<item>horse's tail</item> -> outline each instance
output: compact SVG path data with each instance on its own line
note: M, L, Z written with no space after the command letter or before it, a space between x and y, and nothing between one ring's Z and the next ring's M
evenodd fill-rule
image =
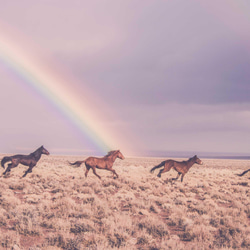
M153 173L155 169L159 168L165 165L165 161L162 162L158 165L154 167L149 171L152 173Z
M81 161L77 161L73 163L69 162L68 163L73 166L76 167L80 167L81 164L85 162L85 160Z
M250 169L247 170L240 174L236 174L236 175L241 176L245 175L246 173L250 171Z
M11 157L10 157L7 156L3 158L1 162L1 166L5 169L5 168L4 164L9 161L11 161Z

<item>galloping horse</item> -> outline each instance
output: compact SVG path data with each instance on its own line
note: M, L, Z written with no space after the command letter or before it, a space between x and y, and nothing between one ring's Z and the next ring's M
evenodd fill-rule
M125 159L125 158L119 150L113 150L115 151L110 151L107 155L101 158L93 157L89 157L86 159L82 161L77 161L73 163L71 163L69 162L70 165L74 165L79 168L82 163L85 163L86 169L85 176L86 178L91 167L93 172L100 180L101 178L96 172L96 168L100 169L104 169L112 172L114 177L115 174L117 177L118 178L119 177L117 173L116 173L114 169L112 169L113 164L116 159L116 158Z
M164 168L160 170L157 176L161 178L161 174L168 171L172 168L176 170L178 173L177 177L175 178L173 178L173 180L177 180L182 173L181 180L182 183L184 176L192 166L196 163L200 165L202 165L203 164L201 160L195 155L195 156L186 161L179 162L174 160L167 160L162 162L158 165L152 168L150 172L153 173L154 170L163 166L164 166Z
M11 163L9 163L7 168L3 174L4 175L8 172L10 172L12 168L13 168L17 167L19 163L20 163L26 166L29 166L28 170L26 170L26 171L22 177L25 177L27 174L32 172L33 166L34 168L41 157L42 153L43 154L49 155L49 152L42 146L32 153L28 155L21 155L7 156L2 159L1 164L2 167L5 168L4 165L7 162L11 161Z

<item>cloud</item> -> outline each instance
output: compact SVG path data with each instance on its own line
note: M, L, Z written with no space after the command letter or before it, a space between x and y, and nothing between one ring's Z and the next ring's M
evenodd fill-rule
M195 1L154 1L148 0L118 1L114 0L104 1L37 1L25 0L19 3L5 2L0 9L1 20L12 30L20 34L43 51L55 64L63 67L77 79L77 89L83 93L86 88L90 88L94 99L102 99L115 114L110 119L103 121L103 125L125 134L125 131L133 131L134 137L127 136L134 146L138 145L153 149L169 149L184 150L188 149L221 150L244 150L250 146L245 137L249 132L250 75L248 67L250 61L248 29L250 31L250 23L247 15L249 7L246 3L241 15L240 8L233 8L224 1L214 4L206 4ZM64 135L74 133L69 128L59 129L50 119L64 126L59 117L53 117L53 112L32 98L20 99L18 91L7 97L6 93L11 93L10 86L4 85L6 92L1 96L4 106L10 99L13 106L9 105L5 111L2 107L2 113L6 116L18 106L27 110L23 118L27 119L34 109L38 108L41 115L32 116L35 124L40 128L44 127L43 119L48 120L47 129L59 132L54 134L56 140L50 142L55 149L59 147L53 142L57 140L62 144L67 144L73 148L82 148L82 142L74 143L75 136ZM14 117L10 116L1 125L7 127L15 123ZM2 79L6 84L15 81L1 72ZM24 128L26 124L24 120L18 124ZM104 114L106 110L100 104L100 109ZM236 5L244 4L239 0ZM50 137L54 132L48 132ZM29 100L33 105L29 107ZM46 134L41 133L44 139Z
M250 76L247 67L249 63L249 49L242 40L242 37L236 37L234 32L200 6L192 2L192 6L186 5L181 7L175 3L165 3L161 1L157 4L146 2L142 9L130 11L128 16L124 15L126 9L130 8L132 3L123 5L124 9L120 8L116 5L104 8L104 11L97 10L98 15L97 19L103 20L98 24L92 20L87 33L83 32L74 37L65 40L65 47L55 51L59 59L80 79L86 79L94 90L112 105L137 105L149 104L154 105L173 102L207 104L249 102L250 97L248 84ZM72 40L72 46L66 46Z
M61 63L84 84L88 83L95 92L102 96L112 105L126 103L126 105L149 104L154 105L173 102L206 104L210 103L249 102L250 97L248 84L250 76L247 67L249 63L249 50L247 46L246 37L237 37L237 26L244 22L244 30L250 23L238 20L230 30L229 16L219 17L220 12L225 13L224 8L218 8L212 16L213 6L209 6L208 10L202 5L194 1L181 3L169 1L144 1L143 6L139 0L122 2L110 1L105 2L93 1L89 2L85 1L60 1L60 9L56 1L48 7L48 2L44 1L35 4L30 1L25 1L16 8L11 3L5 4L3 17L10 25L21 31L27 37L39 44L45 51ZM31 7L27 13L26 3Z
M190 104L165 104L163 105L143 107L135 107L133 111L130 109L124 112L124 119L131 121L130 126L134 132L141 140L141 144L147 147L150 146L158 150L183 151L204 151L212 152L216 151L221 152L242 152L246 153L250 145L249 141L245 134L250 134L250 104L242 104L204 105Z

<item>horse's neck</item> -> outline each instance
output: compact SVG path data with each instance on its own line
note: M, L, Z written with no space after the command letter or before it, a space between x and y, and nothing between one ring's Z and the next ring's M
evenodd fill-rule
M107 157L109 159L113 162L114 162L117 157L117 154L116 153Z
M188 168L190 168L194 165L195 161L193 158L189 159L187 162Z
M38 161L41 157L41 151L38 149L32 153L31 154L35 159L36 160Z

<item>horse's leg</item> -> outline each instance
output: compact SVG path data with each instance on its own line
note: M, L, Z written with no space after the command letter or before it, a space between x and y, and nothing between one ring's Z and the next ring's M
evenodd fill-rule
M113 168L113 175L114 173L117 177L118 179L119 177L115 170Z
M164 169L161 169L158 174L158 175L156 176L161 177L161 175Z
M185 174L183 173L182 172L181 181L182 183L183 181L183 179Z
M172 178L172 180L177 180L181 174L181 173L178 172L177 177L176 178Z
M96 170L94 166L92 169L94 174L100 179L102 178L96 173Z
M17 165L16 166L12 166L13 164L14 163L10 163L9 165L8 163L8 166L4 173L2 174L4 175L8 172L10 172L12 167L16 167Z
M164 168L160 170L157 176L160 177L161 177L161 173L162 174L169 171L172 167L173 165L172 164L168 162L169 163L165 163Z
M22 177L23 178L29 173L31 173L33 168L33 167L36 165L33 164L29 165L28 171L27 169L26 171Z
M85 176L87 179L87 177L90 167L86 166Z
M107 169L107 170L112 172L113 174L113 179L115 174L118 179L119 177L115 170L111 168L112 169Z

